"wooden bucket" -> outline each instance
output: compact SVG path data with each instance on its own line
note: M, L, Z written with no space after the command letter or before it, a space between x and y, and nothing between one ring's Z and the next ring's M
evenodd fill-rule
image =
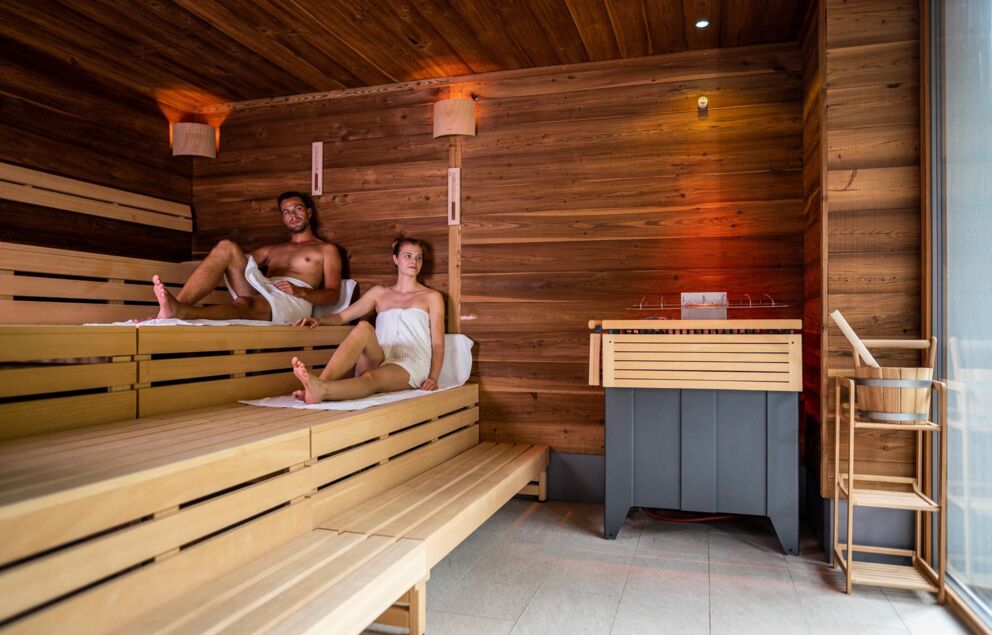
M857 415L861 420L890 423L900 423L913 424L929 421L933 369L920 367L886 367L878 368L859 366L855 368Z

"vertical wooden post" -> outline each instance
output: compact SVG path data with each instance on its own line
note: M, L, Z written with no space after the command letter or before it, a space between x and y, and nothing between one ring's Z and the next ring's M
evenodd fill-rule
M448 319L448 333L460 333L461 297L461 243L462 229L460 225L449 225L448 248L448 305L447 309ZM461 168L461 161L462 141L460 136L455 135L450 138L449 147L449 168Z
M409 591L409 625L408 627L410 635L424 635L426 628L426 587L427 579L420 582Z

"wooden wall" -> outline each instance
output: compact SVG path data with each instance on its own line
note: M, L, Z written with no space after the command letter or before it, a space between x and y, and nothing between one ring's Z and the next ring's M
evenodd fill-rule
M893 337L918 338L921 334L920 73L918 3L899 0L825 0L826 144L826 196L824 204L828 252L824 257L828 273L825 301L827 310L840 309L862 338ZM860 472L894 475L911 474L915 452L912 433L865 433L856 455ZM828 326L824 368L827 375L852 366L850 347L832 322ZM821 481L823 495L832 495L833 410L832 397L823 403L825 458ZM918 356L882 356L883 365L918 365Z
M172 157L168 142L168 122L151 98L133 93L118 84L90 75L70 60L0 37L0 161L178 202L189 203L192 168L190 158ZM0 240L137 257L178 260L189 259L191 240L187 233L15 203L0 200Z
M475 340L485 438L549 443L557 452L602 453L604 416L602 390L587 386L588 319L630 316L625 308L645 297L677 301L680 291L724 290L757 298L764 292L792 306L769 313L746 313L735 317L802 317L803 306L802 72L798 47L793 44L701 51L632 60L488 74L452 86L451 91L478 97L479 136L464 139L462 154L461 330ZM199 222L195 250L201 254L220 237L233 236L252 247L284 236L273 199L281 190L309 186L310 142L325 141L325 194L318 204L328 235L347 249L351 273L363 286L392 279L388 240L400 230L423 236L434 243L434 266L426 282L445 290L448 268L445 214L447 142L430 138L430 105L448 91L444 88L410 88L233 112L222 129L223 147L216 161L196 162L193 195ZM709 113L698 114L695 99L704 94L710 98Z

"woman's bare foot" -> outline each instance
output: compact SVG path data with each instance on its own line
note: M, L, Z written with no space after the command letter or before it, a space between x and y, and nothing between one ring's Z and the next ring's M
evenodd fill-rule
M171 293L164 285L158 275L154 275L152 280L154 292L160 306L160 309L157 316L158 319L165 319L179 317L180 304Z
M310 373L304 363L296 357L292 357L292 366L294 374L301 382L303 386L303 390L298 390L293 393L294 398L301 399L308 404L314 404L322 402L324 398L324 392L321 385L321 380Z

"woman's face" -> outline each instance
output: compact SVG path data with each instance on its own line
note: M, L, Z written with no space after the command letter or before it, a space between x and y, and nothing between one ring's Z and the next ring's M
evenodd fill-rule
M400 246L399 254L393 256L394 264L399 268L397 272L415 276L419 274L423 264L423 254L421 248L417 246L409 244L404 244Z

